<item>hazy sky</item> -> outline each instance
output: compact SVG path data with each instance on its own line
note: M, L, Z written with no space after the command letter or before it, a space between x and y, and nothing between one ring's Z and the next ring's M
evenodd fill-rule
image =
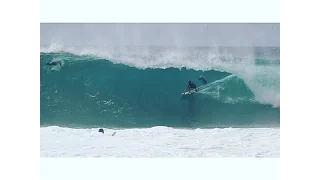
M280 46L280 23L275 24L40 24L40 39L45 43L49 43L56 42L68 45L82 44L95 45L149 45L172 46L227 46Z

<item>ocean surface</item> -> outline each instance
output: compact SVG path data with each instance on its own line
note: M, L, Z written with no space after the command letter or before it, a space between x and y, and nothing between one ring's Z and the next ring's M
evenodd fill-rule
M148 46L150 47L113 47L77 46L62 46L52 44L40 46L40 111L41 157L73 156L160 157L279 157L280 117L280 47L189 47L181 48ZM187 88L188 80L194 81L200 91L190 95L180 95ZM98 128L105 128L106 134L98 133ZM205 85L198 78L203 77L209 82ZM58 62L57 66L47 66L51 62ZM112 142L112 144L103 144L104 141ZM116 136L111 136L112 132L116 132Z

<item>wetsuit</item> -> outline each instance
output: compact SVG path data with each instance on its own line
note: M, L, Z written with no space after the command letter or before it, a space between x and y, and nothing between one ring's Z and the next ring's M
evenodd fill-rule
M193 90L197 91L196 87L197 89L197 87L194 83L190 82L187 88L188 91Z

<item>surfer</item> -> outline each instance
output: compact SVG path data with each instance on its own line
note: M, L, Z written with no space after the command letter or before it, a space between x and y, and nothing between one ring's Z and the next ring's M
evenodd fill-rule
M191 81L191 80L188 81L188 85L186 89L186 90L190 92L191 90L195 90L197 93L197 86L192 82Z
M200 77L199 80L201 80L205 86L207 84L207 80L203 77Z
M62 66L61 61L53 61L45 64L49 66L54 66L58 65Z

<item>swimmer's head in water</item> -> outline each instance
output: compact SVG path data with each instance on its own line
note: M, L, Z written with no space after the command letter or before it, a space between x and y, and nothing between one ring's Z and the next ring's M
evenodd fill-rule
M104 134L104 130L101 128L100 127L99 132L100 132Z

